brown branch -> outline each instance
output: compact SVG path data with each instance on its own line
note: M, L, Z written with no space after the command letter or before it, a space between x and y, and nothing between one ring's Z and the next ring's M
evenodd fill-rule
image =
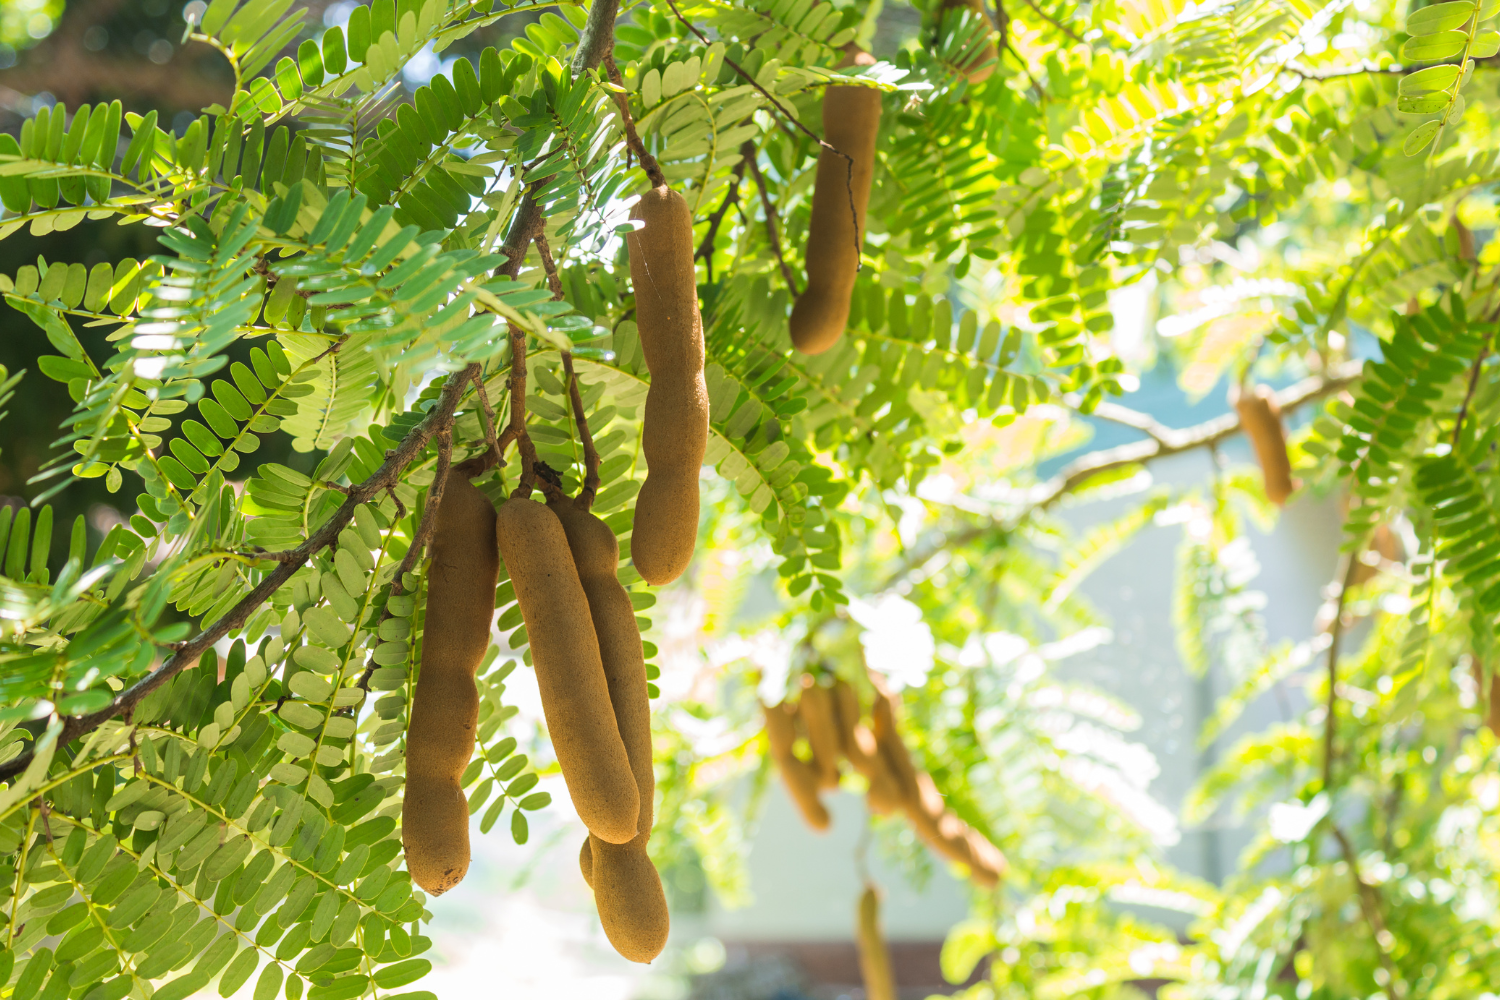
M503 451L496 437L497 416L487 394L482 372L475 376L474 381L475 392L481 407L481 421L488 446L481 471L491 468L503 461Z
M533 238L541 259L548 286L553 296L553 301L564 301L564 295L557 267L548 242L544 234L539 233Z
M1133 425L1150 421L1156 434L1151 439L1093 452L1073 461L1054 478L1030 491L1019 511L1007 517L989 517L942 536L933 545L907 556L878 589L886 590L940 554L997 530L1009 530L1036 511L1048 509L1098 474L1200 448L1213 447L1241 430L1236 415L1231 413L1182 430L1166 428L1144 415L1120 406L1106 418ZM1361 366L1355 362L1335 367L1331 374L1305 379L1275 394L1283 414L1349 385L1360 376ZM1134 414L1133 418L1119 419L1125 414Z
M1491 335L1488 331L1485 335L1483 345L1472 366L1465 395L1457 414L1452 439L1452 443L1455 448L1458 446L1465 421L1471 404L1476 391L1483 364L1489 352L1489 346Z
M592 0L585 24L571 66L574 77L597 68L602 60L609 59L613 51L615 22L618 16L619 0Z
M498 274L515 279L524 260L527 249L537 235L541 234L544 228L544 221L539 207L529 192L524 196L503 242L499 249L510 259L497 270Z
M1023 0L1035 13L1076 43L1084 44L1084 39L1061 22L1047 13L1033 0Z
M1190 428L1175 430L1157 424L1150 440L1134 442L1083 456L1070 463L1056 476L1035 490L1027 509L1047 509L1088 480L1101 473L1216 444L1239 432L1240 426L1237 414L1229 413ZM1357 362L1336 366L1330 374L1309 377L1275 394L1277 404L1284 413L1341 389L1360 378L1361 367ZM1119 407L1108 411L1115 420L1127 408Z
M231 631L238 628L295 573L306 560L323 548L336 543L339 533L352 520L356 508L397 483L403 470L423 451L434 435L449 428L464 387L473 377L479 365L473 364L449 376L435 408L388 454L384 463L367 480L351 488L347 497L334 514L294 551L301 558L282 562L246 596L217 621L181 646L155 671L123 691L106 708L81 716L66 718L57 743L61 747L90 732L109 719L131 712L143 699L185 669L196 664L202 653ZM30 753L0 766L0 780L8 780L22 772L32 759Z
M776 214L763 176L756 160L756 151L752 143L748 141L741 147L742 161L747 163L755 183L766 218L767 234L768 242L777 259L780 269L794 298L799 295L793 272L783 254L776 221Z
M623 79L613 59L611 51L603 56L603 64L612 84L622 89L609 91L620 113L628 147L634 152L653 187L662 187L668 184L657 160L646 148L636 128L634 120L629 109L627 96L623 91Z
M1297 76L1306 81L1323 81L1367 74L1404 75L1413 72L1415 68L1399 64L1380 65L1367 60L1355 65L1330 67L1322 70L1317 70L1293 61L1287 62L1283 67L1285 71Z
M509 330L512 352L512 373L510 381L511 402L510 423L501 441L515 441L521 457L521 471L517 487L511 496L529 498L534 488L537 454L526 428L525 414L526 394L526 332L511 323Z
M599 475L600 457L595 447L584 408L577 375L574 370L571 352L563 351L562 356L573 413L584 455L585 477L583 486L575 502L577 506L586 511L590 509L597 492L600 479Z

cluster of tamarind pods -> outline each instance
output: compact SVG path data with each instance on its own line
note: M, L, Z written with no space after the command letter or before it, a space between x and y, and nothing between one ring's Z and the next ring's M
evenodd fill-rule
M609 940L627 959L648 963L662 950L670 927L662 884L646 850L655 811L649 704L642 644L631 603L617 576L619 544L609 526L589 511L587 499L554 498L544 505L518 493L496 507L469 479L482 469L464 462L447 475L432 540L424 640L408 730L402 833L408 868L415 883L435 896L459 884L469 867L468 805L459 780L473 753L479 701L474 676L489 645L500 560L504 560L525 623L550 737L571 799L588 832L578 858ZM644 193L631 214L642 225L626 237L639 334L651 379L641 433L649 473L636 501L630 553L636 570L652 586L671 582L685 570L695 548L699 503L698 477L709 435L703 332L697 295L691 210L678 192L663 184ZM882 95L868 86L833 86L824 98L825 145L819 159L806 252L807 283L791 314L791 335L798 350L815 354L833 347L847 326L873 172ZM809 786L791 749L795 713L778 711L773 748L791 787L811 789L799 803L814 826L828 826L816 789L837 782L839 752L871 780L871 807L885 813L903 807L923 837L948 856L967 865L977 882L994 885L1005 864L997 849L944 809L929 776L915 770L894 732L893 701L877 702L874 735L853 722L847 734L828 727L840 709L804 694L806 717L818 717L817 776ZM853 48L842 66L870 66L873 56ZM970 77L977 83L992 71L986 67Z
M524 620L547 726L570 798L589 833L579 856L584 879L591 886L605 933L618 952L636 962L650 962L664 947L670 924L661 880L646 850L653 822L654 792L648 686L642 643L630 598L618 580L619 542L607 524L588 510L588 499L557 496L541 505L522 489L496 507L469 479L475 467L460 463L446 477L432 541L425 634L407 741L402 833L409 872L416 883L436 896L462 880L469 866L468 809L460 778L472 755L479 702L473 677L489 644L500 559L504 561ZM707 440L708 400L703 374L704 348L694 275L691 216L683 197L665 186L648 191L634 211L643 224L628 240L641 341L652 378L641 432L650 472L638 498L632 531L634 567L651 584L665 584L684 572L694 549L698 517L698 474Z
M929 774L916 766L897 729L899 699L872 673L870 678L875 690L868 727L861 719L862 711L858 692L842 677L825 686L809 673L802 676L799 701L764 706L765 728L770 756L781 775L790 796L808 826L819 833L828 829L831 820L820 794L840 785L840 760L847 760L868 784L866 799L870 811L881 816L902 812L918 836L939 854L965 868L971 881L984 889L996 886L1008 866L1003 855L993 843L950 810ZM799 735L805 737L811 756L805 760L795 752Z

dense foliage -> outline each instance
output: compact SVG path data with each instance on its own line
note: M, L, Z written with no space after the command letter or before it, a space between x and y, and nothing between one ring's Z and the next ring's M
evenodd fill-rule
M5 298L52 347L32 372L0 372L0 398L65 394L74 408L22 508L0 508L0 774L0 987L17 1000L252 992L257 1000L391 996L425 975L429 904L403 871L399 834L404 734L424 619L423 521L436 467L486 452L520 386L528 438L573 494L588 471L577 421L587 421L603 478L595 508L628 543L646 385L623 243L629 200L649 183L624 133L630 122L696 215L711 413L699 555L687 579L717 671L658 713L659 863L699 872L728 900L741 892L741 779L766 780L757 699L777 700L804 670L831 671L864 687L867 663L905 687L907 738L958 814L1006 850L1012 874L950 937L944 964L956 981L993 955L976 997L1131 996L1152 979L1171 997L1475 997L1500 977L1500 783L1495 736L1480 724L1500 609L1494 200L1500 157L1491 138L1494 1L1427 5L1250 0L1192 8L1174 0L942 8L917 0L918 35L884 44L880 0L661 0L616 13L610 4L379 0L318 31L286 0L188 4L184 40L228 64L233 96L172 129L151 107L36 105L16 135L0 135L0 237L44 236L103 219L159 229L159 253L92 263L38 259L0 278ZM1232 678L1206 741L1277 684L1303 683L1310 708L1228 751L1189 803L1188 823L1233 808L1262 831L1223 887L1200 883L1153 862L1175 823L1144 791L1151 767L1125 739L1132 712L1053 678L1048 663L1104 636L1077 587L1085 576L1151 523L1183 525L1175 608L1185 662ZM1117 357L1112 292L1142 288L1174 316L1154 345L1197 395L1221 382L1277 381L1303 490L1345 502L1344 558L1311 641L1272 645L1260 620L1245 532L1275 516L1252 469L1226 468L1191 488L1152 487L1152 459L1217 445L1238 432L1232 416L1177 430L1116 403L1139 373ZM869 231L846 338L818 357L791 351L786 319L801 276L823 88L835 79L885 95ZM511 586L501 582L474 760L463 777L479 828L527 841L528 814L549 802L503 697L528 643ZM130 517L97 540L46 504L99 480ZM1044 478L1038 465L1079 446L1088 418L1133 428L1140 441L1084 455ZM1094 497L1129 498L1119 518L1070 539L1055 510ZM931 643L903 664L879 638L900 622ZM1188 915L1187 940L1121 906L1135 902ZM658 599L626 562L620 574L642 619ZM479 484L497 498L522 472L515 452ZM929 863L897 823L880 833L918 869ZM472 45L508 17L528 24L507 46ZM874 67L837 69L849 44L876 49ZM436 53L444 70L418 86L404 70ZM756 613L747 589L770 583L777 610ZM255 464L262 442L282 440L292 458ZM993 40L993 74L973 72Z

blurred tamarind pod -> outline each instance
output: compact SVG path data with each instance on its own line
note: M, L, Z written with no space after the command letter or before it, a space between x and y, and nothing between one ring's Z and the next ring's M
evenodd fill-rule
M836 344L846 328L866 227L866 215L874 169L875 149L881 113L881 92L872 88L855 86L829 86L824 93L822 115L825 142L840 152L821 149L816 172L810 226L805 251L807 285L797 299L790 318L790 332L795 347L804 354L820 354ZM853 47L840 66L872 66L874 57Z
M819 685L813 676L805 674L801 679L801 696L799 706L799 714L806 730L813 758L812 765L820 789L836 789L839 783L840 773L839 760L841 747L833 690Z
M841 750L851 764L868 781L867 805L871 811L879 815L886 815L901 808L901 797L896 779L883 760L875 738L870 729L860 722L861 707L857 692L845 680L837 679L833 687L834 703L837 711Z
M816 832L825 832L830 824L830 816L819 798L817 775L812 766L798 758L794 752L796 707L783 702L774 706L764 706L765 725L770 755L782 777L791 798L806 822Z
M1264 490L1269 500L1283 506L1296 487L1291 474L1291 467L1287 452L1286 438L1274 392L1268 386L1258 385L1248 389L1235 384L1230 391L1229 401L1238 413L1241 428L1250 440L1263 474Z
M499 558L492 543L496 513L492 502L456 468L446 478L432 539L425 637L407 736L405 793L402 808L402 838L408 870L413 881L432 896L444 893L464 879L470 860L468 803L459 781L472 755L479 704L474 675L489 645Z
M648 963L664 948L670 923L663 887L647 848L654 816L654 794L649 697L642 644L631 601L618 579L619 544L613 532L599 517L563 498L549 503L565 533L587 601L597 640L615 723L627 754L640 802L636 835L625 844L613 844L590 835L580 852L580 867L595 895L596 906L607 937L621 955L635 962Z
M495 529L500 553L512 580L527 631L545 718L558 762L576 810L590 833L612 843L626 843L638 834L641 798L613 712L590 607L563 528L554 511L526 498L511 498L499 507Z
M867 884L859 900L857 911L857 933L856 938L859 962L865 989L866 1000L896 1000L897 992L890 958L880 923L879 896L873 885Z
M946 0L939 8L940 27L957 27L962 12L969 11L982 22L985 28L984 40L959 67L971 85L981 84L992 75L998 61L998 52L991 30L993 26L981 0Z
M641 347L651 378L643 419L642 446L649 474L637 497L630 551L635 568L653 586L672 582L685 570L694 552L699 516L699 475L707 443L709 407L704 372L705 347L696 287L692 214L684 198L670 187L660 186L643 195L630 215L645 224L626 236Z
M1500 678L1488 677L1481 662L1476 657L1472 663L1472 672L1479 694L1478 704L1486 724L1496 736L1500 736Z

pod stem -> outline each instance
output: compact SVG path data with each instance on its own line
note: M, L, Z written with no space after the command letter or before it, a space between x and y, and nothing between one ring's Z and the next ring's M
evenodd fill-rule
M821 148L841 157L846 162L846 188L853 226L856 261L859 261L862 245L859 216L855 204L853 188L853 177L854 161L850 155L840 150L813 132L785 107L777 98L736 62L725 55L722 60L767 99L772 106L789 122ZM706 46L712 45L711 41L700 29L685 18L673 0L666 1L677 19ZM861 268L861 264L857 263L857 270Z
M742 163L748 163L766 217L767 237L768 242L775 255L784 278L794 297L800 295L797 286L792 268L784 257L777 227L777 216L768 191L766 182L756 161L757 151L752 143L748 141L741 147Z
M435 435L449 429L464 388L480 369L475 362L449 376L435 406L386 457L381 466L364 481L350 487L338 509L293 551L293 557L279 562L253 590L216 621L193 638L173 647L173 653L154 671L117 695L107 706L85 715L65 717L58 739L61 747L98 728L104 722L119 715L127 715L147 696L164 685L184 669L197 664L202 654L232 630L243 627L253 613L298 571L311 556L336 542L340 533L353 519L355 510L398 484L402 472L419 456ZM27 752L0 766L0 781L8 781L28 768L33 756Z
M623 79L613 59L612 51L613 43L611 39L610 51L603 56L603 64L610 80L619 90L612 90L611 94L620 112L628 146L635 154L653 186L658 187L667 186L667 181L656 158L648 151L638 133L632 116L630 112L626 95L623 91Z
M584 455L585 473L584 485L575 501L575 506L585 511L589 510L596 495L600 480L599 471L600 461L586 417L577 375L574 370L571 352L564 351L562 356L574 418Z
M526 383L526 332L513 324L508 327L512 350L512 374L510 380L511 408L509 425L499 441L502 450L511 440L516 442L521 459L521 472L516 490L512 493L513 497L529 498L534 488L537 453L527 431L525 421Z
M480 472L492 468L503 460L503 451L497 438L496 427L498 422L496 413L485 389L483 373L481 372L474 377L475 392L481 407L481 419L483 430L488 446Z

